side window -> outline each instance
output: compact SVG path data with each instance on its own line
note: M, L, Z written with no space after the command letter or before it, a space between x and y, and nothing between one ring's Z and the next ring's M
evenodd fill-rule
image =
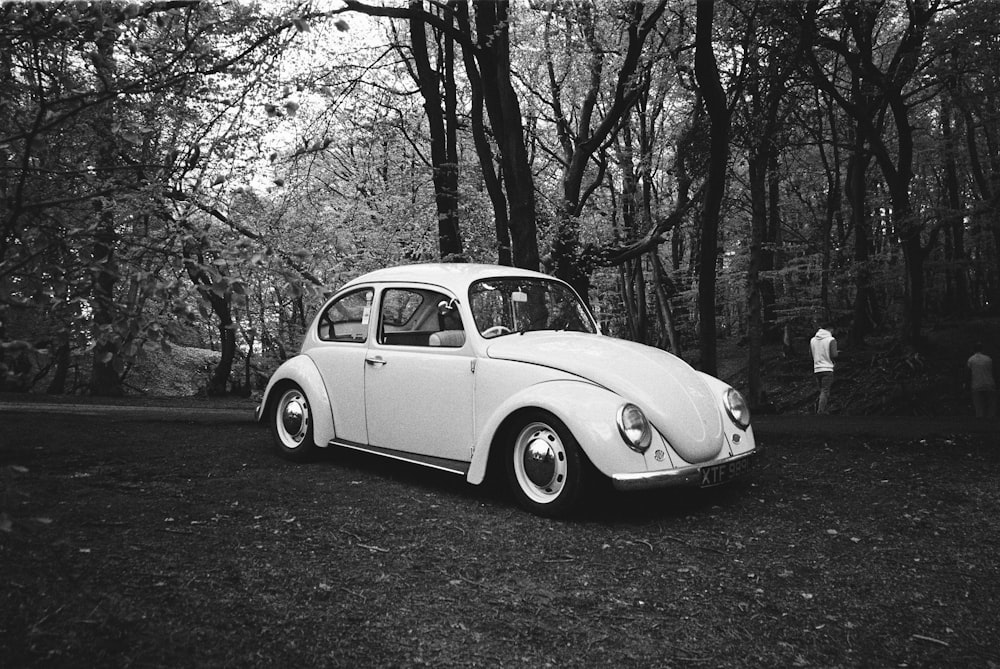
M382 303L382 325L385 330L394 330L415 329L408 326L425 299L421 291L398 289L389 289L384 292Z
M412 288L389 288L382 294L379 327L379 343L385 345L430 346L456 348L464 345L465 337L456 302L448 296L436 291Z
M330 304L320 317L318 325L318 335L321 340L328 341L366 342L374 292L371 288L349 293Z

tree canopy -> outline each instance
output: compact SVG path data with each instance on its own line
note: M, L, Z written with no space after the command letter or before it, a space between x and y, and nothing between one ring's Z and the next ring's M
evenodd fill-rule
M721 0L329 1L246 4L196 0L0 4L0 373L5 389L104 394L127 393L133 363L152 347L192 346L222 351L204 390L211 393L248 392L279 362L292 354L321 297L362 271L410 261L495 262L548 271L567 280L590 302L606 333L670 349L714 373L718 337L746 338L750 402L762 399L760 348L788 331L805 335L819 318L839 324L856 347L877 331L918 347L930 321L991 311L1000 300L1000 32L990 0Z

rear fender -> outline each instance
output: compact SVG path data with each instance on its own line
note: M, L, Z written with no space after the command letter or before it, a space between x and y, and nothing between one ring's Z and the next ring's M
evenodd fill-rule
M624 472L641 472L646 470L644 457L628 448L619 434L616 422L617 411L624 402L617 394L587 382L568 380L555 380L535 384L510 397L495 409L478 432L480 436L476 444L467 478L470 483L477 484L484 482L492 448L506 448L509 431L517 427L519 413L529 409L542 409L558 417L571 432L592 464L605 475Z
M319 446L326 446L335 436L335 428L332 415L331 404L325 385L315 364L308 356L299 355L284 362L272 375L265 390L257 417L258 421L264 421L269 418L273 409L272 403L277 401L282 388L290 382L299 386L305 394L310 406L313 423L313 440Z

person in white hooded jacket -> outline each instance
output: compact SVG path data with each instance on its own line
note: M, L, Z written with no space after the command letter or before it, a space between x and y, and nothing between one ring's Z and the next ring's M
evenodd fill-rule
M830 328L820 327L810 342L810 346L814 368L814 373L819 391L817 406L817 414L828 414L828 406L835 365L834 361L837 357L838 353L836 340Z

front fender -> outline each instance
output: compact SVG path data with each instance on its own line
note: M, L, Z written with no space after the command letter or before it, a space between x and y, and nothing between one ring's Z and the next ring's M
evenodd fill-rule
M702 372L698 372L718 399L719 411L723 418L727 442L732 455L744 454L757 449L754 432L752 425L743 428L733 422L725 408L723 397L731 385L717 378Z
M281 364L271 377L264 392L263 398L257 410L257 422L264 421L271 411L270 403L276 400L274 390L291 381L299 386L305 394L310 405L313 424L313 440L319 446L326 446L335 436L335 428L332 416L331 403L318 369L312 359L305 355L297 355Z
M593 465L605 475L610 476L614 473L647 471L644 457L627 447L617 430L616 413L625 401L613 392L585 381L567 380L552 380L534 384L509 397L490 414L479 433L467 479L472 485L484 481L492 447L505 448L509 446L502 439L518 412L525 409L540 409L550 412L562 421L571 432Z

